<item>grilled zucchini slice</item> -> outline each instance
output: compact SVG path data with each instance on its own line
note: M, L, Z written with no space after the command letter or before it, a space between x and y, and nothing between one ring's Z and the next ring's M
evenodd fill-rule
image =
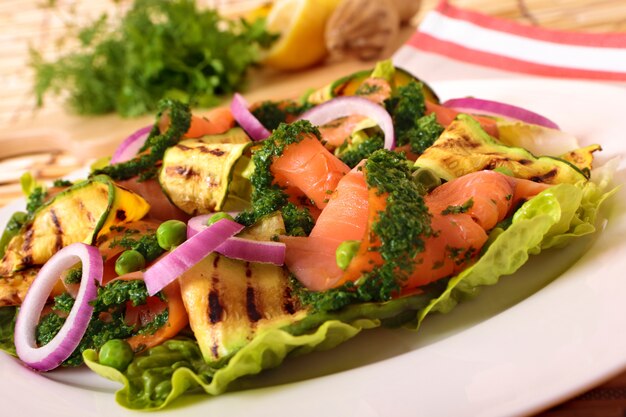
M78 242L93 244L101 231L106 233L113 227L140 219L149 211L149 205L142 197L116 184L108 176L100 175L78 183L57 195L49 202L41 207L35 214L9 242L4 256L0 262L0 276L8 276L12 273L29 267L43 264L56 252L67 245Z
M545 156L536 157L523 148L506 146L498 142L484 131L478 122L470 116L461 113L444 131L440 136L415 162L415 166L429 169L441 178L448 181L461 176L480 170L492 170L499 167L508 168L516 177L549 184L572 183L588 179L582 171L572 164L562 159Z
M159 177L159 181L164 192L175 205L188 214L192 215L205 214L223 209L230 187L233 174L244 152L252 142L240 129L232 129L241 133L232 132L222 135L211 135L196 139L188 139L180 142L166 151Z
M218 364L228 358L252 340L256 334L268 329L282 327L293 323L305 317L307 313L300 305L297 297L292 295L288 274L284 268L275 265L246 262L232 259L213 253L180 277L181 292L185 306L189 314L190 325L198 342L204 358L209 363ZM280 215L276 214L264 218L241 236L259 240L268 240L277 234L284 233L284 224Z

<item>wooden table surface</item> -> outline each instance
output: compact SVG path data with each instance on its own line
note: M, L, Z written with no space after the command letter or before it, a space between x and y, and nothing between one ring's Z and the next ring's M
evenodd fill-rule
M51 102L44 109L36 111L30 91L32 73L28 67L28 44L50 52L54 47L51 40L62 32L70 5L74 8L71 16L86 19L98 16L101 11L126 6L128 1L113 2L109 1L56 2L59 10L55 11L41 6L40 0L4 0L0 5L0 82L5 87L0 99L0 207L20 196L19 177L23 172L30 171L43 180L60 177L85 165L101 155L111 154L119 142L133 130L152 122L151 116L134 119L122 119L114 115L98 117L80 117L66 113L58 102ZM617 31L626 32L626 0L450 0L455 5L530 24L556 29L596 32ZM370 62L346 61L327 63L303 72L284 74L265 69L255 70L251 75L251 82L245 96L251 100L299 95L307 87L321 86L341 75L372 66ZM541 417L622 417L626 415L626 371L602 385L541 413ZM209 6L223 6L233 3L246 6L263 0L198 1ZM422 7L412 23L417 24L426 12L436 6L437 0L422 0ZM401 31L396 41L399 47L415 29L408 27ZM31 141L32 147L27 149L22 145Z

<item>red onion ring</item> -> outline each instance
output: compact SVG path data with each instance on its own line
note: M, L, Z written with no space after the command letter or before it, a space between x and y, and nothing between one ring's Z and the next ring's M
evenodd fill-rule
M146 141L153 126L147 126L138 130L125 139L116 150L111 158L110 163L114 164L128 161L135 157Z
M154 263L151 267L146 270L144 274L144 280L150 297L154 295L204 258L229 238L240 232L245 227L237 223L227 219L221 219L193 236Z
M442 105L460 112L473 113L478 113L486 115L501 116L522 121L528 123L559 130L561 130L557 124L545 117L529 110L517 106L490 100L481 99L469 97L446 100Z
M244 97L237 93L235 93L231 102L230 107L233 117L237 122L248 134L252 139L256 141L265 139L270 136L270 133L254 115L248 109L249 106Z
M300 116L297 120L307 120L315 125L320 126L339 118L356 114L365 116L375 121L384 133L384 148L392 151L395 147L394 129L392 119L388 112L381 106L363 97L351 96L341 96L323 103L309 110Z
M282 266L284 263L286 251L286 245L280 242L266 241L259 241L236 237L230 237L218 247L214 251L230 258L242 260L250 262L267 263ZM196 216L188 221L187 234L188 239L208 227L206 223L212 214Z
M191 238L194 235L208 227L207 222L215 213L206 214L195 216L188 220L187 225L187 239ZM238 212L225 212L233 218L235 218L240 213Z
M18 357L25 363L34 369L41 371L46 371L56 368L71 355L80 342L87 328L93 312L93 307L90 303L97 298L97 291L96 282L101 283L103 272L103 261L100 253L97 248L83 243L74 243L60 250L44 265L31 285L18 314L15 326L14 340ZM37 347L35 337L37 323L51 291L63 271L75 265L78 261L82 261L82 276L79 289L73 306L65 322L56 336L47 344L41 347Z

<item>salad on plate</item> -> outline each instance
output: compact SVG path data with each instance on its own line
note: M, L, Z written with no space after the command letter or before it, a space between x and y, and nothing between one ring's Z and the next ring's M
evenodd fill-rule
M87 178L77 181L60 180L48 187L25 176L26 210L13 213L0 240L0 348L38 372L85 365L97 374L122 384L115 398L124 408L159 410L187 392L224 393L235 380L278 366L289 356L330 349L366 330L383 326L417 330L427 315L448 312L459 302L518 270L530 257L546 249L564 247L575 239L595 232L599 207L610 194L611 163L592 168L599 145L580 147L573 136L560 130L556 123L527 109L471 96L441 102L429 85L385 60L371 70L351 74L297 99L265 101L249 104L237 93L228 107L215 108L201 116L178 101L162 100L155 123L128 136L111 158L94 164Z

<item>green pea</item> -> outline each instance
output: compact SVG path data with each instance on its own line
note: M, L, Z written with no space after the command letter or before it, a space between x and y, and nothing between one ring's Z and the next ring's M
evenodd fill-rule
M135 250L126 250L120 255L116 261L115 266L115 272L119 275L123 275L132 272L138 271L144 268L146 262L144 256L139 252Z
M160 247L165 250L171 250L185 241L187 233L187 226L184 222L177 220L169 220L162 223L158 228L156 232L157 241Z
M336 251L336 261L338 266L343 270L347 269L352 259L358 251L360 246L360 242L355 240L348 240L341 243L338 247Z
M126 341L119 339L111 339L104 344L100 349L99 356L99 360L100 364L111 367L123 372L132 361L134 357L134 353L131 346Z
M218 212L214 214L207 220L207 225L211 225L215 223L220 220L225 219L234 220L232 216L229 214L225 212Z

